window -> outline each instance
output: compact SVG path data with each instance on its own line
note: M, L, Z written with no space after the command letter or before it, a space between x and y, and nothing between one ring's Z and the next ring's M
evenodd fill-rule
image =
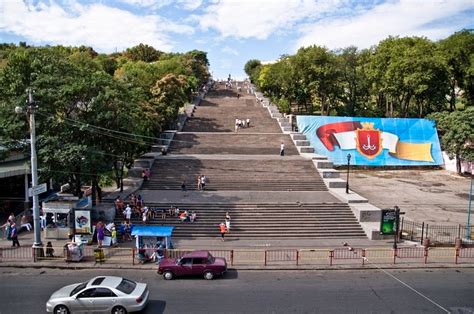
M88 283L82 283L75 287L72 291L71 290L70 296L73 296L74 295L85 288L87 284Z
M205 258L194 258L193 260L193 264L198 264L200 265L205 264L207 263Z
M126 294L129 294L135 290L136 284L134 281L123 278L119 285L115 288L118 290Z
M89 298L93 297L95 292L96 288L91 288L89 289L88 289L84 291L78 295L78 298Z
M93 297L116 297L115 293L113 293L110 289L106 288L96 288L96 292L95 290Z
M182 258L180 262L181 265L185 265L189 266L192 265L192 259L190 258Z
M102 283L105 278L103 277L99 277L97 278L90 284L94 286L99 285Z

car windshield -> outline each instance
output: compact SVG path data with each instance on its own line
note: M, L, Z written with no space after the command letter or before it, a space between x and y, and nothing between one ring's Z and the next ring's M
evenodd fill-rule
M129 294L134 291L135 288L137 284L133 281L123 278L119 285L115 288L118 290L126 294Z
M87 282L83 283L81 283L78 285L71 291L70 296L73 296L74 295L85 288L87 284Z

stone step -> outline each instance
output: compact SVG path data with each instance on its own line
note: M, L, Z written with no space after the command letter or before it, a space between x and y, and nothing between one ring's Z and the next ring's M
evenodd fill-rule
M302 153L314 153L314 148L312 147L298 147L299 152Z
M292 139L296 141L297 140L307 140L305 135L303 134L298 133L294 133L292 134L291 135Z
M328 161L317 161L316 166L319 169L332 169L334 168L334 164L332 162Z
M310 142L307 140L295 140L295 145L298 146L302 146L307 147L305 146L310 146Z

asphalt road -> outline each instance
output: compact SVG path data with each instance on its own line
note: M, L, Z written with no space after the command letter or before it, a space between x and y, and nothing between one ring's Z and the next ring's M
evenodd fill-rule
M144 313L447 313L474 313L474 269L388 270L395 278L379 270L297 271L290 272L270 271L231 271L222 279L207 281L200 278L180 279L166 282L153 271L116 270L75 270L0 268L0 313L44 313L46 302L52 292L66 284L84 281L96 275L120 275L134 280L148 283L151 292L150 302Z

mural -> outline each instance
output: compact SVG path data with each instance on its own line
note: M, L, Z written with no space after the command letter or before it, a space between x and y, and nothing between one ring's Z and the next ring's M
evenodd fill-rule
M402 119L347 117L313 116L297 116L298 129L307 137L317 154L325 155L336 165L347 165L347 155L351 154L351 164L365 166L404 166L443 165L443 160L437 131L432 121L424 119Z

